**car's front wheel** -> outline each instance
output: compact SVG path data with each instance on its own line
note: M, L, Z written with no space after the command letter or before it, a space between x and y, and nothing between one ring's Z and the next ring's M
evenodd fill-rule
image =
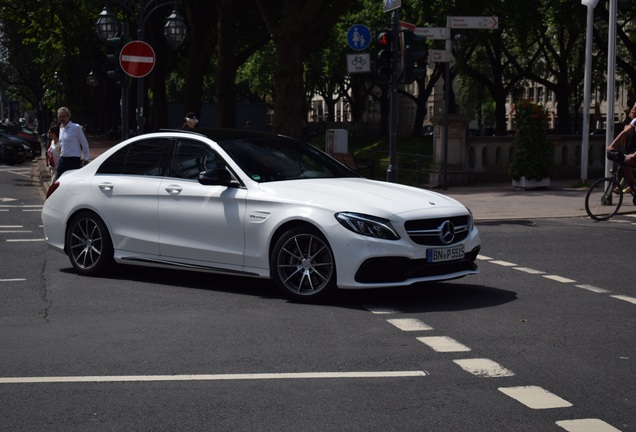
M78 214L70 221L66 236L67 251L72 265L79 274L89 276L95 276L105 271L113 262L113 247L111 239L107 229L103 221L93 212L86 211Z
M323 299L336 289L336 267L333 254L325 238L314 229L303 227L295 227L284 233L275 244L270 261L271 275L278 288L290 297L299 300L314 300Z

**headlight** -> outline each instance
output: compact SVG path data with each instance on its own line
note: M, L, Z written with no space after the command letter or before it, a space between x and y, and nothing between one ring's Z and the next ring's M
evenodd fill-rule
M393 228L388 220L372 216L362 214L346 212L335 213L335 216L339 223L349 230L362 235L388 240L398 240L400 237Z

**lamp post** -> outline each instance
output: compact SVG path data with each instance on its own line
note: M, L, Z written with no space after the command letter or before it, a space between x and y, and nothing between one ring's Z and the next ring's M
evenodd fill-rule
M147 4L142 0L138 0L135 8L135 0L110 0L120 6L131 17L135 17L137 26L137 41L144 42L145 35L145 25L149 17L163 6L176 3L172 1L150 0ZM186 36L186 27L183 19L174 9L164 25L163 33L171 47L175 50L183 42ZM96 23L98 34L105 40L116 37L119 33L119 24L111 11L105 6ZM139 77L137 84L137 134L142 134L144 125L144 77ZM124 109L127 113L127 97L124 97L124 85L122 82L122 140L128 137L128 127L124 128ZM124 23L124 38L127 39L128 33L127 23Z
M616 38L617 16L617 0L609 0L609 20L608 37L607 80L607 103L606 126L606 148L610 145L614 138L615 95L616 51ZM610 175L610 162L606 157L605 162L605 177Z
M56 90L56 104L59 105L55 108L56 110L59 108L61 99L61 93L63 85L63 83L57 71L55 71L53 79Z
M588 167L589 141L589 118L591 86L592 64L592 44L593 34L594 10L599 0L581 0L582 5L587 6L586 36L585 59L584 92L583 124L581 154L581 183L587 183Z
M94 91L98 83L98 79L94 74L92 69L86 79L86 82L90 89L91 93L91 108L92 114L93 128L95 128L96 118L96 113L94 97Z

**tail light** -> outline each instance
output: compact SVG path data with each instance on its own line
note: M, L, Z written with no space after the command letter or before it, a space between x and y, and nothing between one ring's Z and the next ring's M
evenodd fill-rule
M59 181L57 181L51 185L48 190L46 198L48 199L59 186Z

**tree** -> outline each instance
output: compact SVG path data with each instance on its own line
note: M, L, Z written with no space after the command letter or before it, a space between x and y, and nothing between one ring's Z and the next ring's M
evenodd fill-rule
M585 9L578 3L567 1L542 0L541 5L538 10L542 16L534 30L537 41L540 56L526 76L534 81L543 85L548 89L554 92L557 103L557 119L556 130L560 133L569 133L573 132L572 119L575 111L572 103L573 98L582 87L585 55L584 48L585 22Z
M56 104L64 103L77 113L76 119L81 119L82 115L88 115L88 104L86 78L93 67L99 63L101 43L95 31L94 25L100 3L93 1L61 0L56 2L44 2L36 0L27 0L19 2L0 0L0 23L2 27L2 45L4 49L1 72L2 88L13 98L20 101L29 108L48 112L56 109ZM55 71L63 84L57 87L54 82ZM40 121L45 122L45 116L41 116Z
M237 70L248 58L269 41L270 37L259 15L255 13L254 9L249 7L250 0L218 0L218 52L217 95L218 108L217 113L217 127L233 128L237 127L236 112L236 103L237 99L236 80Z
M184 0L183 5L188 25L188 34L186 51L183 102L185 112L192 111L200 115L203 98L204 77L212 72L211 63L215 48L217 47L218 39L218 0Z
M301 138L304 121L303 114L307 112L304 104L303 61L312 53L319 49L340 17L350 6L353 0L280 0L276 2L269 0L254 0L276 47L275 104L273 127L274 131Z

